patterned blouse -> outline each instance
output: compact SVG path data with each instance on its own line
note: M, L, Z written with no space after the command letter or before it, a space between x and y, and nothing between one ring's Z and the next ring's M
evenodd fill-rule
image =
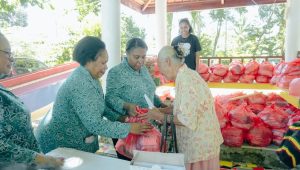
M0 84L0 162L11 163L32 163L35 158L37 153L40 152L37 142L34 136L33 131L31 124L31 120L29 110L25 108L25 105L12 93L2 86Z
M175 84L176 96L174 102L174 115L177 115L178 119L185 126L176 126L177 133L178 147L180 153L184 153L186 163L194 163L200 161L208 160L214 158L219 154L220 150L220 146L223 141L218 120L215 111L214 105L214 101L210 91L206 83L200 76L196 71L190 69L184 64L179 70L176 79Z
M88 152L96 152L99 148L97 135L118 138L123 138L127 136L130 130L130 125L125 123L113 122L102 118L106 115L105 108L105 103L102 88L99 81L91 77L90 73L83 67L80 65L64 83L59 90L53 107L53 111L48 113L41 122L37 130L36 136L41 148L44 153L48 152L59 147L64 147L73 148ZM90 137L94 136L93 142L85 142L86 137Z
M123 115L127 114L123 107L124 103L127 102L136 104L144 108L149 108L144 97L144 93L153 101L155 106L159 107L161 103L160 99L155 95L155 91L156 87L154 82L145 66L142 66L139 72L132 69L128 63L127 58L125 58L120 64L112 68L108 73L107 80L106 93L105 100L108 107L113 110L117 113Z

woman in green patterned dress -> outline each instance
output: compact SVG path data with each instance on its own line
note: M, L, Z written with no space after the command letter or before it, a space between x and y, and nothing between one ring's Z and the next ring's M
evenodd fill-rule
M121 121L124 121L126 117L130 116L134 116L137 114L135 109L138 105L143 108L148 108L148 105L144 97L144 93L150 98L156 107L165 107L165 105L160 101L159 97L155 95L156 86L152 78L144 64L148 48L146 44L142 39L138 38L133 38L127 42L126 47L126 58L118 65L114 67L108 72L106 94L105 99L107 106L114 113L119 115ZM118 158L127 160L129 159L117 153L118 154ZM115 145L118 139L113 139Z
M37 130L36 136L42 150L42 151L46 153L59 147L65 147L95 153L99 148L98 135L102 136L118 138L125 138L129 132L135 134L141 134L149 130L150 126L146 124L134 123L121 123L116 121L118 117L112 113L108 113L105 109L105 104L103 91L99 79L105 72L107 68L108 56L104 42L97 37L87 36L80 40L75 47L73 54L73 59L79 63L80 65L64 83L59 90L53 107L53 111L48 113L41 122ZM111 120L103 119L104 116Z
M63 160L41 154L39 149L38 144L34 136L33 131L31 124L31 120L29 111L21 100L6 88L0 85L0 169L6 166L14 166L14 164L24 164L24 166L28 166L35 165L42 168L55 168L60 166L63 164ZM0 74L7 75L11 72L11 68L14 60L12 56L10 44L4 35L0 33Z

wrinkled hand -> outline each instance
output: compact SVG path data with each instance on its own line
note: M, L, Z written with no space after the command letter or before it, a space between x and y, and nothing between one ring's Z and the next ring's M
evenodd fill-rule
M126 110L127 110L128 115L131 116L136 116L138 114L136 110L136 107L137 105L130 103L126 104L128 105Z
M131 126L130 133L135 134L141 134L145 133L149 131L153 128L149 123L131 123Z
M148 119L151 119L161 121L163 120L164 114L160 112L161 111L157 108L152 108L154 109L149 109L148 114L147 112Z
M57 158L50 156L49 156L38 154L35 159L35 163L37 166L37 168L49 169L50 168L58 168L62 166L63 166L64 162L64 158Z

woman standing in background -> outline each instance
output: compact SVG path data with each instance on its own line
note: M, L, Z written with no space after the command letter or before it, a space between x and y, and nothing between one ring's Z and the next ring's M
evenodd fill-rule
M190 68L194 70L196 70L198 67L199 63L199 59L201 48L198 38L194 35L191 33L193 33L193 29L188 19L186 18L184 18L180 20L179 25L179 31L180 35L179 35L172 40L171 46L178 46L183 52L183 54L185 58L185 64Z

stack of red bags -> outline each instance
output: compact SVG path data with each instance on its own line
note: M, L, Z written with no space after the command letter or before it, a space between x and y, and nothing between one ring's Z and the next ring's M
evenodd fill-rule
M269 83L271 78L272 78L273 74L274 66L270 63L267 61L263 62L259 65L259 67L258 74L255 79L257 83Z
M288 89L291 81L296 78L300 78L300 58L298 59L296 59L290 62L282 62L278 64L275 68L275 74L273 78L272 79L271 83L275 84L279 87L284 89Z
M244 74L240 77L239 81L242 83L253 83L253 81L254 81L259 69L259 63L256 62L256 61L252 61L250 62L245 65L245 70Z
M210 68L211 73L209 78L209 82L222 82L223 78L224 78L228 71L228 67L222 64L214 64L216 65L212 65Z
M231 63L230 63L229 67L229 71L228 72L224 78L224 80L223 78L224 83L228 83L239 82L237 81L241 78L239 77L244 74L245 69L244 65L240 62L239 61L235 61Z

